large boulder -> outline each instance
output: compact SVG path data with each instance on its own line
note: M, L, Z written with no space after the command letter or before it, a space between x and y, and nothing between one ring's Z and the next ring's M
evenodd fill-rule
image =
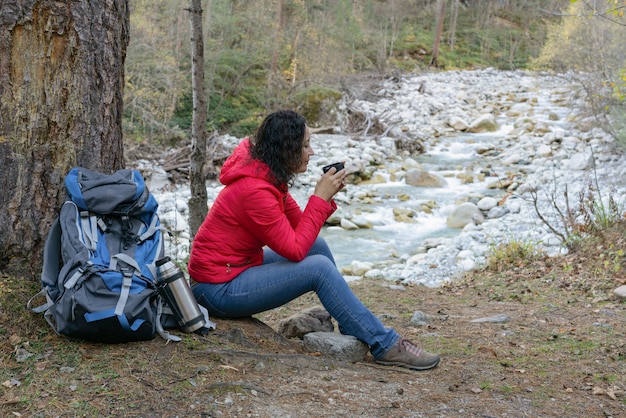
M418 187L447 187L447 181L441 176L437 174L431 173L420 168L414 168L407 171L405 175L405 182L410 185Z
M479 208L474 204L470 202L465 202L455 208L447 217L447 226L450 228L462 228L471 223L478 224L484 222L484 216Z
M316 332L334 332L334 325L332 321L331 316L324 308L318 306L306 309L281 321L278 326L280 334L287 338L297 338L302 339L307 333Z
M484 114L472 122L467 130L469 132L474 133L495 132L498 128L498 126L494 115L490 114Z

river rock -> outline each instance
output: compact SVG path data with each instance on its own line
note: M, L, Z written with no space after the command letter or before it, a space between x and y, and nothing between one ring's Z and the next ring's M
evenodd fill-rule
M405 158L402 164L402 169L406 171L416 168L418 169L422 169L421 165L415 160L412 158Z
M524 115L532 115L533 113L533 108L531 104L527 103L516 103L506 112L507 116L514 117L518 117Z
M593 163L593 157L591 153L577 153L572 156L567 164L567 169L579 171L584 170L590 167Z
M477 207L482 211L488 211L493 208L497 206L498 202L498 200L492 197L484 197L477 203Z
M373 175L368 179L362 181L361 183L362 185L373 184L383 184L387 181L385 177L378 173L376 173Z
M468 129L469 128L469 124L458 116L453 116L449 119L448 124L457 131L464 131Z
M471 223L478 224L484 222L484 216L479 208L474 204L470 202L464 202L453 210L448 216L446 221L448 228L462 228Z
M405 176L405 182L410 185L418 187L444 187L447 185L447 181L441 176L435 173L431 173L424 170L420 168L415 168L408 170Z
M356 260L351 263L351 267L352 275L362 276L366 274L367 272L373 268L373 264L368 262L358 261L357 262Z
M509 209L507 207L501 206L497 206L490 209L487 214L487 218L491 219L495 219L500 218L509 213Z
M181 233L189 230L189 226L187 220L183 213L179 211L170 211L160 216L160 220L163 225L169 230L175 232Z
M537 149L537 155L541 156L542 157L547 157L552 155L552 150L551 146L545 144L541 144Z
M162 188L170 184L170 177L164 169L160 167L154 167L150 172L149 176L146 180L149 190L157 190Z
M410 209L402 208L393 208L392 213L393 211L394 219L397 222L408 223L414 223L415 221L414 217L415 215L414 211Z
M347 219L343 218L342 220L341 218L340 225L341 227L346 230L358 230L359 228L359 226Z
M373 224L363 216L354 216L351 220L351 222L359 228L362 228L369 229L373 228Z
M494 132L497 130L498 126L495 119L494 115L490 114L484 114L470 124L469 128L467 130L468 132L475 133Z

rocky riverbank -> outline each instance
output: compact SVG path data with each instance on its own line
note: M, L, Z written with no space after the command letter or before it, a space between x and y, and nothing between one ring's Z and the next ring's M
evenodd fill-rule
M582 222L581 196L590 192L600 206L608 208L610 198L622 205L625 193L626 164L612 137L598 129L588 129L586 121L574 111L575 89L564 77L518 71L507 72L488 69L411 75L383 82L364 99L357 99L345 104L337 119L335 134L315 134L312 139L317 155L292 192L303 205L321 173L321 166L342 159L352 174L350 185L336 197L341 209L329 221L329 229L346 237L360 229L372 229L374 234L379 226L367 218L373 208L393 204L392 222L404 223L405 229L418 231L435 216L444 217L450 232L444 236L426 239L409 251L389 251L389 257L373 262L362 258L351 248L352 260L340 266L346 276L377 278L435 286L445 283L459 273L472 270L483 264L496 245L514 240L552 254L564 253L563 239L575 226L566 222ZM149 179L150 185L160 201L163 222L176 233L171 250L179 260L185 259L188 247L187 202L189 195L187 185L173 185L158 165L140 160L139 166ZM403 193L378 192L380 185L392 183L419 188L456 187L454 204L443 204L435 198L427 202ZM462 135L469 158L460 163L427 169L417 161L421 156L448 151ZM363 119L363 130L354 134L341 134L354 114ZM231 149L240 141L237 137L219 137L224 149ZM221 189L219 183L208 184L210 203ZM422 154L415 154L415 149L424 149Z

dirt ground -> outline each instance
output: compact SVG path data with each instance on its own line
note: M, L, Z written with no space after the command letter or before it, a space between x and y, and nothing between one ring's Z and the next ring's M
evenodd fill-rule
M502 257L488 270L475 272L439 289L405 285L401 291L389 282L362 279L351 284L356 294L388 325L443 358L438 368L422 372L377 365L368 357L357 363L342 362L320 354L305 352L300 341L286 340L275 332L279 320L310 306L320 305L315 295L307 295L286 306L249 319L233 321L213 318L218 327L208 335L182 334L183 342L167 343L159 337L149 342L112 345L80 342L56 336L41 317L25 309L27 300L37 289L36 281L3 276L0 280L0 329L2 353L0 369L0 412L6 417L81 417L103 416L138 417L585 417L626 417L626 302L614 299L613 289L625 283L624 225L566 257L549 259L539 256L524 258ZM431 316L429 326L412 326L409 321L417 309ZM471 320L505 314L511 319L502 323L476 323Z

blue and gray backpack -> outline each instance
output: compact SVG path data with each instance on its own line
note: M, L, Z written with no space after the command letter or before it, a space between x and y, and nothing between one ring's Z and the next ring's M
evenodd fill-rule
M137 170L121 170L109 175L76 166L65 178L67 198L51 228L45 244L41 281L42 289L29 303L29 308L34 298L44 294L47 303L31 309L42 314L56 332L71 337L90 341L114 343L153 339L158 331L166 339L181 340L165 331L169 315L163 315L164 304L157 290L157 270L155 262L164 256L163 228L157 215L158 203L146 186L143 178Z

